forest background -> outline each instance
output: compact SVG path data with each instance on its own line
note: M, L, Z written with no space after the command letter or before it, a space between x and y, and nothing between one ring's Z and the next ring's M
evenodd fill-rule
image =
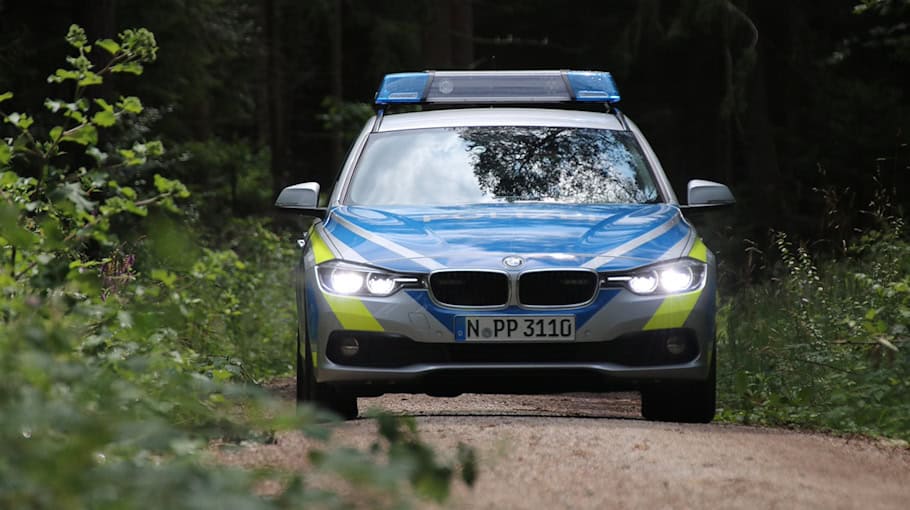
M15 454L0 459L0 503L26 506L119 496L126 481L163 455L190 475L151 477L131 485L137 504L164 485L223 484L226 476L242 476L231 493L242 501L260 475L225 474L190 461L211 437L266 440L275 428L309 426L312 417L248 409L275 406L254 390L265 381L291 372L295 319L290 276L302 219L277 214L271 204L282 186L316 180L329 189L348 145L372 111L370 101L384 73L428 69L592 69L612 71L623 95L621 106L648 136L681 197L688 179L705 178L731 185L739 204L727 214L692 218L720 260L720 419L910 438L910 246L906 229L910 125L910 0L632 0L557 2L538 0L195 0L0 0L0 247L3 327L0 331L0 364L8 374L0 384L0 444ZM454 472L472 479L469 450L437 461L406 422L389 421L381 428L384 450L323 459L324 467L395 493L395 483L353 466L402 460L400 474L430 497L443 497ZM85 493L86 480L110 477L110 492ZM71 458L50 475L44 462L63 453ZM414 466L433 465L429 479L418 476ZM289 494L314 492L288 481ZM128 434L123 424L155 423ZM43 496L29 489L53 485ZM118 462L97 463L99 453Z

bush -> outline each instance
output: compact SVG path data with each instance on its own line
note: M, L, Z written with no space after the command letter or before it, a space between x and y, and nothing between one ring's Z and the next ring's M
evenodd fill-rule
M301 428L324 439L329 431L313 424L321 417L308 407L291 414L248 383L288 371L293 345L294 309L288 277L295 253L259 220L226 222L219 231L220 244L211 244L182 217L177 203L191 194L182 183L151 172L150 162L165 151L156 140L133 140L128 126L143 109L138 97L87 100L86 91L114 72L139 75L158 53L154 35L143 29L124 31L118 38L89 44L82 29L74 25L66 38L78 55L68 58L69 67L55 71L48 82L68 84L75 93L71 100L47 99L43 116L0 112L11 135L0 140L0 420L0 508L297 508L318 501L328 507L345 507L348 498L306 487L299 475L228 470L199 461L210 440L269 440L273 429ZM329 448L313 457L317 468L381 491L390 505L405 506L409 501L405 480L421 495L442 500L455 473L461 468L464 480L473 481L473 458L469 451L445 464L419 439L412 422L386 417L379 420L381 438L369 453ZM285 491L272 500L253 496L253 487L268 476L286 480ZM88 57L101 50L109 59L98 71ZM1 93L0 102L10 101L12 94Z
M744 288L723 302L719 318L719 344L722 417L739 422L795 425L910 439L910 357L907 352L910 345L910 249L900 217L882 217L880 228L844 245L841 257L819 263L805 246L795 247L784 234L777 234L775 249L781 261L771 281Z

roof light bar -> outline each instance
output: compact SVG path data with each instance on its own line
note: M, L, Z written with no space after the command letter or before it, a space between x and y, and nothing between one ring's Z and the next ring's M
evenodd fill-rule
M390 74L385 77L375 99L376 105L435 103L519 103L596 102L617 103L621 99L611 73L591 71L429 71L425 72Z
M432 76L432 73L426 72L416 72L412 73L404 73L390 74L386 75L378 92L375 101L376 104L416 103L422 103L426 93L427 86Z
M574 92L575 100L585 102L599 102L616 103L620 101L620 97L618 89L610 73L606 72L582 71L566 71L566 77L570 85Z

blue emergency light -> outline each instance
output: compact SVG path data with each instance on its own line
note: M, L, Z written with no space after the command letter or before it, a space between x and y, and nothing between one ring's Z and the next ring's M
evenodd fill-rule
M618 89L610 73L595 71L428 71L422 72L389 74L385 76L375 100L376 105L435 103L549 103L574 101L616 103L620 101Z

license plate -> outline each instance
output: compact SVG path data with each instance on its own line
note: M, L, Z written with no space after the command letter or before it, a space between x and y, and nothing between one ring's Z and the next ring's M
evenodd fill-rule
M479 341L505 341L542 340L562 341L575 339L575 316L476 316L474 317L458 317L456 321L456 340Z

